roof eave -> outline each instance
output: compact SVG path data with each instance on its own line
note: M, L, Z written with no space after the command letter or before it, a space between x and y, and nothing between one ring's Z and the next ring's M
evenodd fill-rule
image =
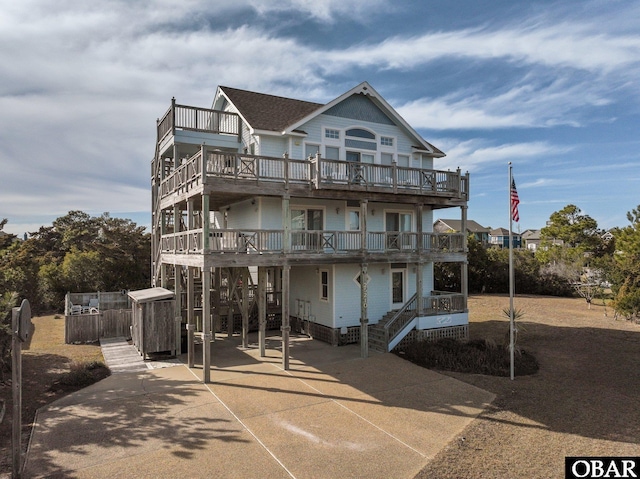
M223 96L229 103L229 104L234 105L234 109L236 110L236 114L240 117L242 121L247 127L251 135L255 132L253 128L234 103L224 91L222 86L218 86L216 94L214 98L214 105L219 96Z

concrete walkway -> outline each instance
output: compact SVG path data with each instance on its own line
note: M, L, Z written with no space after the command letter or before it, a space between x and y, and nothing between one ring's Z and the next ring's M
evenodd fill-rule
M202 369L180 366L114 375L94 385L55 402L38 412L25 466L24 477L105 478L178 478L412 478L437 452L460 433L493 399L493 394L414 365L391 354L380 354L360 360L358 346L334 347L299 336L291 339L291 370L282 370L279 336L267 339L267 357L261 359L255 342L245 351L239 345L239 338L226 339L220 335L212 346L211 384L200 383Z

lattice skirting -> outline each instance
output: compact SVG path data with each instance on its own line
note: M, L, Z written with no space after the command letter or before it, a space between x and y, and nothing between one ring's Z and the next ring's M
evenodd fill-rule
M330 344L336 346L355 343L359 343L360 339L360 326L348 327L346 334L342 334L340 329L335 329L316 323L292 317L291 322L292 331L303 334L306 334L313 338Z
M436 340L444 338L448 338L462 340L468 340L469 336L468 325L462 325L460 326L454 326L442 328L419 330L413 330L408 333L395 348L397 350L401 350L405 348L407 344L427 340Z
M297 333L306 334L313 338L335 346L358 343L360 342L360 326L348 327L346 334L341 334L341 329L331 328L317 323L304 320L291 316L290 321L291 330ZM463 340L469 340L468 324L441 328L410 331L395 348L401 350L409 343L425 340L435 340L443 338L449 338ZM267 330L280 330L282 322L280 314L270 313L267 317ZM240 332L242 328L242 316L237 313L234 317L234 332ZM227 332L227 316L220 317L220 323L216 328L217 332ZM249 331L258 331L257 321L249 323Z

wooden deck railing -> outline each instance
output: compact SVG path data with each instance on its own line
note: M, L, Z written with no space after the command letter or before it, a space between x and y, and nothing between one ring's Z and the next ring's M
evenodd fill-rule
M286 156L282 158L216 151L203 148L168 175L161 183L160 196L165 197L193 184L211 179L245 180L255 182L277 182L286 185L308 185L318 189L351 189L385 191L404 194L442 196L453 198L468 199L468 174L462 174L459 169L455 171L430 170L386 165L367 164L325 159L318 157L307 160L292 159ZM201 177L206 171L206 179Z
M313 159L312 163L316 165L315 171L317 172L316 180L317 185L351 185L373 187L391 188L395 191L401 190L410 191L416 194L451 195L467 198L468 192L468 176L461 174L460 169L453 172L404 167L400 167L395 164L389 165L368 164L324 159L318 157Z
M164 137L170 133L175 134L176 130L184 130L233 135L240 136L240 116L234 113L210 109L201 108L176 104L173 98L171 106L162 118L158 120L157 125L158 130L157 135L158 141L161 141Z
M285 244L284 230L211 229L208 253L240 253L244 254L293 253L354 253L362 251L362 234L358 231L328 231L324 230L308 231L290 231L290 245ZM464 252L464 238L462 234L454 233L378 232L367 232L366 238L367 246L366 251L372 253L385 253L401 251L409 252L420 250L426 253L435 253L440 252L459 253ZM181 232L162 235L160 248L163 253L177 253L184 254L195 253L202 254L204 250L203 233L202 228Z
M202 152L200 151L194 155L178 167L160 183L160 198L164 197L187 188L193 184L200 184L202 177Z
M432 296L422 297L422 308L418 307L417 295L412 296L408 302L384 325L386 344L388 345L414 318L424 316L433 316L445 314L462 313L466 311L465 296L460 293L433 292Z

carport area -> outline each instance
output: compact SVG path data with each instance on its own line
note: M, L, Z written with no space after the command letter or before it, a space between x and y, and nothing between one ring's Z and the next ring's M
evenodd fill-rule
M190 370L184 364L173 367L118 374L60 400L39 411L26 460L24 477L125 478L131 477L336 478L411 478L442 448L455 437L494 399L491 393L412 364L391 354L376 354L362 360L359 345L335 347L304 337L290 337L290 370L282 370L281 336L267 337L267 357L260 358L256 337L250 336L251 347L243 350L240 338L219 335L211 347L211 382L203 385L201 364Z

